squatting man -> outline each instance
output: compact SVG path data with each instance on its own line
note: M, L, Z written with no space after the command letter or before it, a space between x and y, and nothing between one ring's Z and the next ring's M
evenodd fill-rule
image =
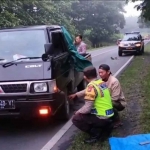
M84 98L85 102L84 106L77 111L74 116L72 120L73 124L78 128L84 132L88 133L90 136L90 138L85 140L84 142L87 143L91 143L95 142L101 138L101 135L103 135L103 132L111 133L113 126L111 128L112 122L112 120L114 115L113 106L109 90L107 87L106 83L100 79L97 78L97 72L95 67L91 66L86 68L85 68L83 72L84 74L84 79L89 83L86 88L84 92Z
M106 82L106 84L110 92L111 98L113 105L115 116L114 114L114 119L115 123L114 124L114 128L119 127L117 126L122 126L122 123L121 123L118 111L120 111L124 110L126 106L126 102L123 91L122 90L119 80L115 77L113 76L110 70L110 67L106 64L101 64L99 67L98 72L101 79L105 82ZM85 90L78 92L69 96L70 99L72 100L76 98L81 98L85 96Z

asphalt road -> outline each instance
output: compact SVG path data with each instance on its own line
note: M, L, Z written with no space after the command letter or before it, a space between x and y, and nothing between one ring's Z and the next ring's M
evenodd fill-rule
M56 122L46 123L48 122L34 120L33 122L29 121L17 120L1 120L0 125L0 150L41 150L42 148L55 134L65 123L66 122ZM100 64L104 63L110 65L112 73L115 73L130 59L131 55L130 56L118 57L117 50L117 46L112 46L110 47L106 47L102 49L91 51L90 52L92 55L92 61L94 65L94 66L98 68ZM115 57L118 59L113 60L112 61L111 57Z

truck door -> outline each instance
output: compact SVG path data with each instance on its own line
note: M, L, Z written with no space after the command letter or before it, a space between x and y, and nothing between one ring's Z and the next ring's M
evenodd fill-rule
M54 55L52 70L53 68L52 73L54 79L55 77L57 84L58 88L61 90L65 90L65 89L67 85L71 80L69 76L70 76L70 70L71 72L70 68L71 68L69 61L69 53L67 49L63 35L60 31L51 32L51 37L54 48L54 52L53 57Z

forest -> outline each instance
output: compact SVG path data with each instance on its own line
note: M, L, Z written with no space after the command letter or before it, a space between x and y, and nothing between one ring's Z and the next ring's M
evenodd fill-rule
M8 28L20 26L41 25L47 25L54 24L64 26L68 29L73 38L78 34L82 34L85 42L87 43L89 47L95 47L104 46L106 42L108 44L116 41L119 37L119 31L124 28L125 24L125 19L123 14L125 2L117 1L110 2L105 1L101 1L95 0L96 1L76 0L73 1L69 0L61 1L48 0L50 1L44 0L14 0L12 3L12 0L1 0L0 7L0 28Z

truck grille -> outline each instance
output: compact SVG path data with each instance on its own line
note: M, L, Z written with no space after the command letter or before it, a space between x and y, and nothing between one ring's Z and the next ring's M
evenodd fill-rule
M135 46L135 44L131 43L130 42L130 46Z
M2 89L5 93L17 93L26 92L27 90L27 84L9 84L5 85L0 85Z

